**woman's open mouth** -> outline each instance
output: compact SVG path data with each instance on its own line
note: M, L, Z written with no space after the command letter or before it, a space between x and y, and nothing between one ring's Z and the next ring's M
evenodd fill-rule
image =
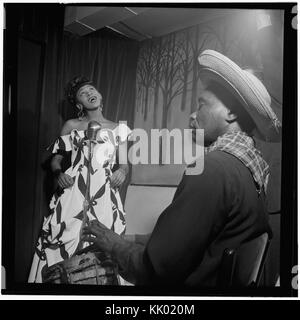
M95 103L97 101L97 97L95 96L93 96L87 100L89 101L87 102L91 103Z

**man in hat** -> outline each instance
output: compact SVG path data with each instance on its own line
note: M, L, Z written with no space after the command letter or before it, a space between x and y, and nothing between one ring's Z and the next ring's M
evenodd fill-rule
M93 243L101 249L111 254L119 265L120 274L127 280L136 284L203 286L217 286L220 266L223 253L226 248L236 248L266 232L271 233L268 223L265 196L269 173L268 166L255 146L253 135L270 142L278 138L280 123L270 106L271 102L270 96L261 81L250 72L242 69L224 55L212 50L206 50L199 57L201 79L207 88L199 95L199 105L197 111L191 115L190 126L193 130L204 129L204 142L206 147L206 154L204 158L204 169L201 175L184 175L178 187L172 202L161 214L147 243L141 244L128 242L98 222L92 223L84 232L84 239ZM193 137L197 144L197 136L194 132Z

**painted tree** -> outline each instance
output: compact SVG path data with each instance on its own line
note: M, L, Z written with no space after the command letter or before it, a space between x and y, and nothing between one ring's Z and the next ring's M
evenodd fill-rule
M160 82L159 87L162 94L162 117L161 128L167 128L168 124L168 117L170 109L176 97L182 95L181 104L181 109L185 110L186 97L190 83L188 79L190 73L192 69L192 58L190 54L190 47L186 35L189 31L185 31L183 35L179 36L174 33L165 38L164 51L162 55L161 72Z
M197 106L197 99L199 84L199 68L198 57L201 52L207 48L214 49L222 52L226 52L230 49L227 39L224 35L228 35L228 27L224 24L221 29L218 25L213 27L209 25L204 26L200 25L186 29L179 33L174 33L145 42L141 47L137 72L137 79L139 103L142 106L143 118L145 122L148 117L148 112L150 107L149 100L151 94L153 98L153 127L157 127L166 128L168 124L168 118L170 109L176 97L181 96L180 107L181 111L185 111L187 100L187 93L191 90L191 98L190 109L193 113ZM162 98L162 116L161 125L158 123L160 100Z
M186 28L184 32L181 33L181 37L180 42L178 47L182 49L179 52L179 56L181 67L180 69L179 67L179 76L182 84L181 107L180 106L181 111L184 111L186 107L187 94L190 89L190 86L191 82L189 79L189 75L192 70L193 64L193 60L191 48L190 43L190 28Z
M192 88L190 108L191 112L194 112L197 108L197 101L200 75L199 70L199 65L198 58L202 51L208 48L212 49L216 48L213 40L214 36L211 31L205 25L205 27L201 25L197 25L194 29L194 33L193 37L190 37L190 43L192 54L193 64L192 71L193 69L192 82Z
M160 37L154 40L154 57L156 57L155 61L156 60L154 72L153 90L154 94L153 115L153 127L156 128L158 127L158 114L159 94L159 86L161 78L161 72L162 58L161 60L162 52L162 37Z
M145 43L141 49L139 59L137 70L137 76L138 92L141 99L140 99L143 110L144 121L146 121L148 113L149 105L149 96L150 90L153 85L153 81L155 72L155 57L153 53L153 41L150 40Z

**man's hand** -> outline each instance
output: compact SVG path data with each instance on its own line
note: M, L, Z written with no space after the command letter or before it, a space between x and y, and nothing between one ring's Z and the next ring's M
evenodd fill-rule
M126 175L123 169L118 169L112 174L111 179L111 187L114 188L118 187L125 181L126 177Z
M58 183L59 185L62 189L71 187L74 183L74 181L71 176L68 175L64 173L60 173L57 178Z
M105 251L103 252L111 253L113 248L117 243L124 242L123 238L122 238L117 234L113 231L109 229L104 225L97 220L94 220L90 222L90 226L88 227L83 228L83 233L82 240L96 245L99 249Z

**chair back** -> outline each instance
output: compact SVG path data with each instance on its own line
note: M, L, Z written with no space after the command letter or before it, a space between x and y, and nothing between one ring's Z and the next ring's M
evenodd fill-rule
M225 249L224 251L219 270L218 286L222 288L235 287L241 287L258 286L260 281L270 242L268 234L264 233L258 237L241 245L241 246L236 249Z

